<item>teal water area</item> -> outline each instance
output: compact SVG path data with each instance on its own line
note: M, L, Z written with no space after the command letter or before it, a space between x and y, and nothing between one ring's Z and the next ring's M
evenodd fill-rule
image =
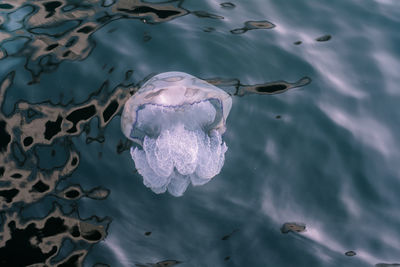
M184 0L167 2L130 0L111 1L20 1L0 0L0 210L0 266L152 266L397 266L400 262L400 182L399 151L400 49L400 2L395 0L340 1L267 1L257 0L224 2ZM221 173L203 186L190 186L182 197L154 193L144 185L129 154L131 144L120 131L120 117L124 103L150 76L167 71L183 71L208 81L232 95L233 104L224 136L228 149Z

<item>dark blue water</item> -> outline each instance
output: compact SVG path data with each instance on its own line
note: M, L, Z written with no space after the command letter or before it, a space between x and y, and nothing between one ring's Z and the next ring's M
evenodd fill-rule
M107 1L6 1L0 1L0 208L0 266L227 266L397 266L400 261L400 194L399 142L400 58L400 2L392 0L346 1L265 1L257 0L224 2L187 0L166 2L133 0ZM157 195L144 186L128 151L131 144L120 131L120 115L125 102L150 76L167 71L183 71L208 81L233 95L233 104L224 138L228 146L225 164L220 174L204 186L189 188L182 197L176 198L168 194Z

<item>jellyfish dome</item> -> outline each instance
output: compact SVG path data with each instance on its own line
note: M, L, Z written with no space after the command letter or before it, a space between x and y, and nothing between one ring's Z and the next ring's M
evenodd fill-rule
M187 188L190 182L194 185L202 185L208 182L219 173L224 163L224 155L228 148L221 138L226 129L226 120L232 105L232 99L226 92L202 80L188 74L180 72L167 72L156 75L146 82L126 103L122 114L121 127L125 136L135 142L135 146L131 147L130 152L138 172L143 178L143 183L157 194L167 192L175 196L181 196Z

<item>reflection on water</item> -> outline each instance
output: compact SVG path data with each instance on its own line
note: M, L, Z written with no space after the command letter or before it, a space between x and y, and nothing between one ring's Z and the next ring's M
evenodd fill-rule
M357 255L356 252L352 251L349 251L345 252L346 257L347 256L351 256L349 257Z
M79 165L79 153L70 140L70 137L86 133L86 144L96 141L101 143L105 141L102 131L111 119L119 113L125 102L135 91L137 87L130 85L120 85L113 89L111 94L107 94L104 89L108 83L104 83L102 87L91 95L89 99L83 103L70 105L54 104L49 102L37 104L31 104L20 100L16 105L14 111L8 115L0 114L1 136L1 188L0 192L2 209L6 211L3 223L4 227L0 252L3 264L13 266L24 266L28 264L40 263L53 264L62 247L64 238L86 241L88 245L104 239L110 220L106 218L102 219L88 220L80 218L76 211L64 214L55 200L53 210L46 217L21 223L17 210L22 205L32 204L39 201L49 194L65 200L77 200L84 197L100 200L107 198L109 191L101 187L97 187L87 191L83 190L80 185L73 185L60 190L55 190L59 181L69 177ZM245 86L241 85L238 79L226 79L214 78L207 81L222 87L230 86L232 90L240 90L242 96L247 92L258 93L258 88L262 85ZM88 252L80 248L70 252L67 258L57 263L69 262L81 263ZM2 104L7 91L12 86L15 74L11 72L3 80L1 84L0 100ZM99 136L90 137L90 122L93 118L98 118ZM15 255L21 247L31 246L33 251L28 253L26 257L21 259ZM130 141L120 141L117 147L117 152L121 153L132 145ZM296 86L301 86L305 84L280 82L287 89ZM164 262L146 266L173 266ZM270 85L263 84L272 88L268 93L273 93L275 82ZM238 230L234 230L231 234L224 236L223 241L227 239ZM283 90L278 85L275 93L279 93Z
M320 42L324 42L328 41L332 38L331 35L326 35L316 38L316 41Z
M90 35L112 21L119 19L139 19L148 24L161 23L188 14L186 10L179 7L179 2L175 1L159 4L152 4L139 1L122 0L115 3L104 1L86 1L70 3L69 1L6 1L0 6L2 27L5 31L0 31L0 59L7 57L26 57L25 68L31 72L32 78L30 84L39 82L41 74L55 71L60 63L66 60L74 61L86 59L96 45L90 38Z
M2 266L26 266L38 263L43 263L50 265L58 264L58 266L80 266L82 263L91 245L105 238L107 229L110 222L108 218L101 219L95 216L88 219L81 219L76 209L69 213L63 213L60 207L54 202L52 210L46 217L38 219L32 219L24 222L18 213L11 213L7 215L3 222L4 228L0 245L0 256ZM67 238L79 244L73 251L65 255L60 247ZM20 257L21 253L23 253L24 257Z
M21 100L16 103L12 112L8 115L3 112L7 91L12 89L17 73L11 70L7 75L1 76L0 93L0 102L2 106L0 117L0 203L2 211L2 231L0 237L0 266L23 266L39 264L63 266L81 266L88 252L93 245L106 238L111 219L92 216L86 219L79 216L77 200L88 198L96 200L105 200L109 195L111 190L98 186L85 191L79 183L59 188L60 182L71 177L80 164L79 148L74 146L71 137L86 134L86 143L96 142L105 143L104 130L113 117L119 114L126 100L137 90L138 86L124 81L108 93L108 80L83 103L70 102L66 104L47 102L34 104ZM224 17L200 10L190 11L182 8L182 1L170 1L162 3L150 3L139 1L85 1L81 2L59 1L10 1L0 3L0 61L9 58L23 58L25 62L25 69L31 73L31 80L27 86L40 82L40 77L45 73L55 72L63 61L81 61L86 59L95 47L96 43L91 39L91 35L110 22L121 19L139 19L144 23L152 25L172 20L190 13L200 18L224 19ZM213 78L205 79L210 83L223 88L233 95L281 93L291 88L303 86L311 81L307 76L294 83L282 81L252 85L242 85L239 79ZM267 29L275 27L272 23L265 21L246 21L244 28L232 30L235 34L255 29ZM23 217L24 208L37 206L48 211L46 217ZM164 267L178 265L180 261L166 260L156 263L136 264L136 266ZM132 145L129 140L120 140L116 148L117 153L122 153ZM97 122L96 136L91 136L93 124L89 123L96 118ZM222 8L231 9L236 6L232 3L221 3ZM129 69L124 76L126 81L131 78L133 71ZM142 40L146 42L151 41L151 36L146 32ZM238 230L235 230L221 239L226 240ZM49 197L53 199L51 205L46 204ZM68 202L74 207L69 211ZM100 262L94 266L106 266ZM113 66L107 73L114 72ZM146 232L145 236L150 236L151 232ZM19 256L22 250L25 257ZM228 255L224 261L230 260Z
M285 223L281 228L281 232L285 234L291 232L302 232L306 231L306 226L304 224L296 223Z
M54 105L50 103L32 104L22 101L17 104L13 113L8 115L0 114L1 132L1 147L0 162L1 178L0 202L3 213L1 241L0 246L0 257L2 266L25 266L38 263L52 265L56 263L60 266L80 266L92 244L97 243L105 238L110 219L93 216L87 219L80 217L77 209L64 213L62 208L55 199L48 215L42 218L27 219L20 216L24 211L24 207L39 201L48 195L53 195L62 200L75 200L84 197L100 200L107 198L109 191L101 187L97 187L87 191L83 190L79 185L70 186L61 190L55 189L60 180L70 177L79 164L79 153L74 147L68 136L79 134L85 129L80 125L94 116L101 117L99 127L104 127L118 109L118 101L122 101L121 88L114 91L115 95L102 103L97 99L70 108L60 105ZM1 83L0 100L2 105L7 90L12 86L15 73L11 72ZM80 244L67 253L63 252L64 241L67 237ZM18 257L23 250L25 257ZM97 141L101 142L102 138L96 137ZM87 143L92 140L87 136Z
M246 23L245 21L245 26L242 28L235 29L230 31L232 34L242 34L250 30L259 29L271 29L275 27L276 26L272 23L268 21L247 21Z
M140 263L135 264L135 266L140 267L171 267L177 265L181 263L180 261L172 260L166 260L164 261L163 261L155 263L140 264Z
M254 0L246 2L122 0L50 1L3 0L0 6L0 266L98 266L136 266L140 267L245 265L252 266L346 266L398 266L398 179L397 119L398 75L396 71L399 63L395 42L398 38L393 32L400 22L397 1L369 1L362 6L342 0L328 6L317 2L276 3ZM188 71L227 92L237 101L226 137L231 145L221 178L200 189L192 188L179 201L149 193L143 186L133 166L123 160L133 142L122 137L119 128L120 114L125 103L145 82L159 72L171 70ZM71 79L81 86L73 89L62 87ZM58 89L64 97L53 100ZM87 85L89 80L98 82L95 86ZM40 101L30 100L38 95ZM300 87L308 90L291 90Z
M223 2L225 3L220 3L221 7L230 9L231 8L235 8L236 6L236 5L230 2Z

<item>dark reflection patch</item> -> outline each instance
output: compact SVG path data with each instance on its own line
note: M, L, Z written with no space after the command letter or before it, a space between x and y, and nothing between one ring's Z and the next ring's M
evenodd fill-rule
M349 251L345 252L346 257L347 256L351 256L349 257L357 255L356 252L351 250L352 251Z
M209 83L223 89L229 93L233 95L242 96L250 94L258 94L262 95L277 94L285 92L290 89L301 87L305 86L311 83L311 78L306 76L297 81L293 83L282 81L269 82L261 84L249 85L245 85L241 83L239 79L212 78L204 79Z
M300 87L307 85L311 82L311 78L307 77L304 77L297 81L298 82L291 83L284 81L279 81L253 85L241 85L238 90L238 95L243 95L251 93L260 94L275 94L282 93L290 89Z
M95 28L96 27L89 26L85 26L77 30L78 33L83 33L87 34L94 30Z
M135 266L140 267L171 267L179 264L183 262L176 260L165 260L155 263L148 263L144 264L140 263L136 263Z
M245 21L245 26L242 28L235 29L230 31L232 34L242 34L250 30L261 29L271 29L275 27L276 26L272 23L268 21L247 21L246 23Z
M15 173L11 175L12 178L17 179L21 178L23 176L19 173Z
M400 263L379 263L374 266L376 267L391 267L400 266Z
M79 40L77 36L72 36L65 45L66 48L67 46L67 48L72 46Z
M239 231L239 229L235 229L230 233L228 234L223 236L222 238L221 236L221 240L225 240L223 241L227 240L232 237L232 235L238 231Z
M204 30L202 31L209 33L215 31L215 28L213 27L206 27L202 29Z
M289 223L284 223L281 228L281 232L285 234L291 232L302 232L306 231L306 226L304 224L300 223L291 222Z
M269 94L286 90L287 88L286 84L282 83L278 83L276 84L272 84L262 85L255 88L256 91L260 93L269 93Z
M223 236L221 239L221 240L225 240L223 241L230 239L233 234L239 231L239 229L235 229L230 233L228 234Z
M63 119L61 116L58 116L56 121L47 121L45 125L45 130L44 135L45 139L50 140L61 131L61 123Z
M0 190L0 197L3 197L4 201L8 203L11 203L13 199L19 192L19 190L15 189L10 189L8 190Z
M8 3L4 4L0 4L0 9L13 9L13 6L10 4L6 4Z
M89 231L83 234L82 237L86 239L86 240L93 241L97 241L101 240L102 236L102 234L97 230L93 230Z
M73 126L69 129L66 131L69 133L73 133L77 132L77 124L81 121L85 121L89 119L95 115L96 113L96 109L94 105L89 105L89 106L77 109L68 114L66 118L67 120L72 122L73 124Z
M128 151L133 144L131 140L127 139L123 141L121 140L119 140L119 141L116 148L117 153L120 154L124 152L124 151Z
M332 37L331 35L326 35L316 38L316 41L321 42L329 41Z
M125 76L125 80L127 80L131 78L133 74L133 70L128 70L127 72L126 70Z
M143 38L143 42L149 42L152 38L152 36L148 33L144 33Z
M147 6L140 6L132 9L120 8L118 10L132 14L139 15L144 15L148 14L149 15L153 15L153 14L157 17L161 19L164 19L175 16L180 14L180 12L173 10L167 10L157 9Z
M171 20L189 13L188 11L179 6L181 5L175 6L170 3L147 3L143 1L138 1L120 0L114 5L112 9L114 13L125 14L125 17L140 18L144 19L143 22L152 24L155 23L159 23Z
M63 261L55 264L62 264L71 263L70 259L74 258L74 262L80 266L91 244L96 243L105 238L106 234L106 230L110 222L109 218L100 219L96 217L92 217L88 220L80 219L75 210L68 214L64 214L59 206L54 203L53 210L46 217L39 219L26 219L22 222L16 213L7 214L4 222L3 239L0 240L0 257L2 266L27 266L33 264L44 264L53 266L55 265L50 263L62 246L62 241L67 238L74 240L76 242L81 241L83 246L88 248L84 250L75 250ZM82 234L76 234L77 231ZM19 255L25 255L21 258ZM63 265L67 267L72 265Z
M0 252L1 264L4 266L27 266L33 264L40 263L44 263L47 259L55 254L57 250L57 246L52 246L48 252L44 252L38 246L39 242L40 243L38 235L39 230L33 222L24 228L17 228L16 221L11 221L7 223L7 230L10 235L9 240L7 240L5 246L0 247ZM25 257L21 257L22 254Z
M70 234L74 237L79 237L80 235L79 227L76 225L74 225L70 230Z
M49 51L57 47L59 45L56 43L54 44L52 44L47 47L46 50Z
M224 8L232 8L236 7L236 5L230 2L223 2L225 3L221 3L220 6Z
M7 132L6 127L6 122L2 120L0 122L0 152L4 152L7 151L7 147L11 140L11 135Z
M64 193L65 198L71 199L75 199L81 196L81 194L80 190L78 190L74 188L69 188L71 189L66 190Z
M46 15L46 19L47 18L54 15L55 13L55 9L61 6L62 3L58 1L50 1L52 2L47 2L43 3L43 5L45 8L45 10L49 13Z
M73 166L77 165L78 161L78 158L77 157L73 157L72 161L71 162L72 167Z
M96 141L100 143L104 143L105 141L105 137L101 134L100 134L96 137L89 137L91 136L86 137L86 144L90 144L91 143L94 141ZM101 154L100 153L99 158L101 158Z
M106 108L104 109L103 114L103 118L106 123L113 115L114 115L118 108L118 102L116 100L112 100Z
M34 191L42 193L48 191L50 187L46 184L39 180L37 183L32 186L32 190L34 190Z
M78 185L73 185L66 188L56 193L57 196L61 198L69 199L70 200L74 200L78 199L82 197L86 197L97 200L101 200L105 199L109 196L110 192L111 191L107 189L100 186L101 187L96 187L91 189L87 191L83 190L80 185L76 184Z
M191 13L200 18L204 18L217 19L224 19L224 17L222 16L217 15L209 13L205 11L192 11Z
M70 55L71 51L69 50L65 52L62 54L62 57L68 57Z
M56 266L58 267L76 267L80 266L79 262L81 261L79 260L84 258L82 257L86 254L82 252L83 253L78 253L71 256L65 260L66 261L58 265Z

